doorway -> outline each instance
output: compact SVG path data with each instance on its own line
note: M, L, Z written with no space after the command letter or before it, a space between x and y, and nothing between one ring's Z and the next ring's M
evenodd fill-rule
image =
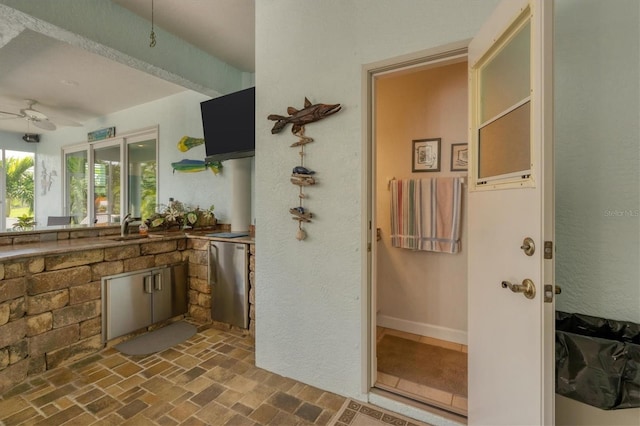
M421 248L417 250L403 247L392 240L394 215L391 200L396 196L391 187L400 183L455 180L466 183L467 110L468 99L466 50L461 49L409 64L401 63L374 74L371 80L373 136L371 143L372 228L376 230L372 248L371 272L373 299L371 324L375 334L372 356L371 384L375 388L418 403L426 408L433 407L464 416L467 412L467 263L465 224L466 218L466 184L461 185L459 243L454 253ZM418 165L414 149L432 148L432 161L423 167Z

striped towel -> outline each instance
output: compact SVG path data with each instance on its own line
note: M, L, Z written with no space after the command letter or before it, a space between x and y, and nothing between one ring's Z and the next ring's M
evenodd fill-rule
M457 253L460 249L461 198L462 190L462 178L442 178L395 180L391 182L391 241L393 247L450 253Z

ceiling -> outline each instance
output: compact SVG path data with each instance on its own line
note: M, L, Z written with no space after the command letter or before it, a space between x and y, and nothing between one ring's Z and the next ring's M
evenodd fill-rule
M81 125L85 121L175 94L186 89L175 84L30 30L24 30L0 49L0 111L20 114L20 110L29 107L28 99L38 101L31 108L45 114L57 127ZM243 71L254 72L254 0L154 0L154 25ZM0 130L21 133L48 133L27 120L0 113ZM111 0L145 19L151 20L151 0Z

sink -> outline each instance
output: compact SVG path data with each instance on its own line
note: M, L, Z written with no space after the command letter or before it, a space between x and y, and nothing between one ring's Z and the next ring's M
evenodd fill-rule
M130 234L132 235L120 236L121 235L105 237L108 239L116 241L121 241L136 240L148 238L148 235Z
M130 234L125 236L117 235L104 237L110 240L117 241L124 241L137 240L151 238L161 238L164 236L160 234L148 234L144 235L136 234Z

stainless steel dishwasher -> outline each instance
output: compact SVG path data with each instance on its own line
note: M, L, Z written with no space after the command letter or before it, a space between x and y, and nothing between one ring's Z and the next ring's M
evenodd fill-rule
M249 245L245 243L211 241L209 249L209 283L212 287L212 319L246 329L249 323L249 303L248 299L249 287L248 273Z

